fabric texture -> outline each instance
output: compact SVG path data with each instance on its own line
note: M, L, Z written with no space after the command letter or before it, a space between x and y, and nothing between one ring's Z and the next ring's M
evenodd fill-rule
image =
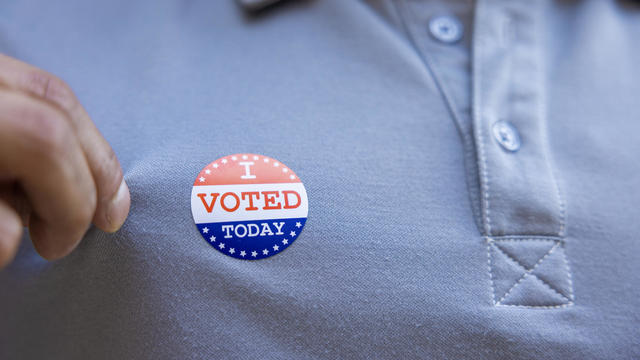
M73 254L52 263L38 257L26 236L15 261L0 273L0 359L166 358L407 359L419 358L484 359L628 359L640 358L640 160L640 108L637 104L640 87L640 9L637 3L621 1L416 1L355 1L333 0L286 1L250 14L234 1L177 0L101 1L0 1L0 51L56 74L69 83L121 160L132 198L131 214L121 230L110 235L92 227ZM308 193L309 215L304 230L288 250L262 261L244 261L218 254L199 234L190 212L191 185L202 167L218 157L236 153L258 153L281 160L300 177ZM428 19L442 14L455 16L465 28L461 41L444 45L428 33ZM491 125L499 119L513 123L523 141L520 151L507 153L492 136Z

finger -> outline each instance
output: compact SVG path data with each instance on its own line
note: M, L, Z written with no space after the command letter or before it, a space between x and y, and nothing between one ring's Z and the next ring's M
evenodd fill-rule
M110 232L118 230L124 222L130 209L130 196L120 164L112 148L100 133L89 116L67 84L55 76L37 68L12 58L0 54L0 83L11 88L31 94L54 104L66 113L76 132L81 146L85 154L97 188L98 204L93 221L95 225L104 230Z
M0 168L0 172L20 183L26 194L32 209L29 225L31 238L37 251L46 259L56 259L69 253L80 241L94 216L96 204L96 189L86 160L71 126L60 111L44 102L18 93L0 89Z
M23 226L28 226L30 213L31 213L31 208L27 197L19 183L14 181L11 181L0 184L0 201L6 202L18 215L21 219Z
M19 245L23 229L19 215L5 202L0 200L0 268L6 266L14 257Z

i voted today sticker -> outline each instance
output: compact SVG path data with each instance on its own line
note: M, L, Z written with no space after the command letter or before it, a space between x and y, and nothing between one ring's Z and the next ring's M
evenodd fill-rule
M301 181L291 169L275 159L258 154L236 154L220 158L207 165L198 175L192 188L191 207L194 220L199 231L206 241L217 250L226 255L240 259L253 260L266 258L282 252L296 240L305 225L308 213L308 203L306 191Z

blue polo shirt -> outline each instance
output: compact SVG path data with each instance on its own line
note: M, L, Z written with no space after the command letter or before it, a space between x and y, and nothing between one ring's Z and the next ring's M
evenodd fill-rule
M286 1L261 9L253 2L161 0L61 1L5 1L0 3L0 51L60 76L69 83L120 159L133 198L130 216L120 231L110 235L92 227L74 253L54 263L39 258L26 236L14 262L0 273L0 358L7 358L192 358L391 359L434 358L631 359L640 357L640 160L639 60L640 12L637 2L488 0L421 1L417 0L332 0ZM206 164L230 154L263 154L285 163L303 182L308 198L308 219L296 241L280 254L256 261L239 260L215 250L202 237L191 213L191 196L193 181Z

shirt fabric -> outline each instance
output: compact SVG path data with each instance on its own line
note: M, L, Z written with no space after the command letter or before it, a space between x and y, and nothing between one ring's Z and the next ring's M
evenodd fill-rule
M256 11L247 11L233 1L7 1L0 3L0 51L58 75L70 84L120 159L132 197L131 214L121 230L110 235L92 227L73 254L50 263L37 256L26 235L15 261L0 273L0 358L316 358L631 359L640 357L640 160L640 109L637 105L640 88L640 9L637 3L618 1L455 0L287 1ZM213 160L233 153L256 153L274 157L293 169L307 187L310 214L299 239L283 253L260 261L243 261L222 255L203 240L194 224L190 208L191 187L199 170ZM464 36L456 43L444 43L428 30L431 19L445 15L459 19ZM507 151L494 131L497 122L506 123L522 140L518 151Z

